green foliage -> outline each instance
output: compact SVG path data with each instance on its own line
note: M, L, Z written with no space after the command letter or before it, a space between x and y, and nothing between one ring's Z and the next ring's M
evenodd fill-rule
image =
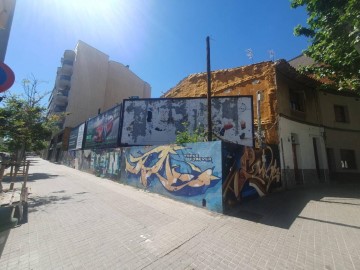
M23 84L25 96L8 95L2 102L2 106L0 109L0 138L2 138L2 149L17 154L21 151L20 157L22 157L25 151L38 151L44 149L46 146L46 141L49 140L56 123L53 119L46 119L46 113L47 109L39 104L44 96L40 96L37 94L36 87L37 81L24 80Z
M336 88L340 90L345 89L359 91L360 87L360 0L292 0L291 4L294 9L300 6L305 6L308 14L307 27L299 25L295 29L295 35L308 37L311 43L304 53L322 65L303 68L306 71L314 74L321 78L327 78L331 80Z
M206 141L206 132L201 128L196 129L193 133L190 133L188 129L189 125L189 123L185 122L182 123L183 127L183 130L181 131L177 131L176 142L177 144L192 143L198 142L202 142Z

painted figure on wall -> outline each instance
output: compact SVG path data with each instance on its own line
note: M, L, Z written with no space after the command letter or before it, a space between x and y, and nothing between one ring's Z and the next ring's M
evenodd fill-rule
M97 175L101 177L108 177L112 179L117 179L119 178L121 173L119 164L119 160L121 160L121 150L120 148L118 149L112 149L111 151L107 149L92 150L91 157L91 162L90 167L93 172Z
M75 162L74 164L76 157L76 151L64 151L62 155L61 163L66 166L73 168L75 168Z
M241 153L240 157L236 157L228 175L223 184L223 198L229 200L234 197L237 201L241 201L244 197L256 194L259 196L263 196L267 194L271 191L271 187L281 185L280 180L281 176L278 155L274 155L275 147L266 146L264 149L256 149L249 147L245 147L243 153Z
M143 187L147 188L152 186L155 181L159 181L164 188L173 195L186 196L194 196L205 193L207 189L213 187L222 179L214 173L214 167L212 166L212 157L208 156L200 156L191 152L191 148L185 146L175 145L165 145L152 148L146 147L142 147L143 151L129 151L125 158L125 170L130 176L137 177ZM206 166L199 166L194 163L203 163Z

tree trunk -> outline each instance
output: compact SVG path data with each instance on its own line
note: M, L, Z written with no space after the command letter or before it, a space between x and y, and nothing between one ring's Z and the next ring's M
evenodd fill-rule
M6 167L6 165L4 164L0 164L0 193L4 192L3 191L3 189L2 182L3 178Z

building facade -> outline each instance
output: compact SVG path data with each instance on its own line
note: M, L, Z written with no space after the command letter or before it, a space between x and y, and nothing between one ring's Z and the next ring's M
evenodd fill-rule
M49 115L54 114L67 113L60 125L61 128L69 127L73 127L102 112L122 102L122 100L131 96L137 96L141 98L149 98L151 95L151 88L149 84L142 80L127 67L120 63L109 61L109 56L102 52L81 41L79 41L74 51L70 50L66 50L61 61L62 66L58 68L55 84L51 95L49 99Z
M260 109L260 125L262 132L256 145L260 146L261 142L278 148L280 154L282 182L284 187L292 187L297 185L327 182L331 179L343 180L344 178L360 176L359 164L360 152L359 140L360 136L360 107L356 106L359 98L341 93L332 94L317 90L321 83L296 71L297 70L284 60L274 62L264 62L237 68L216 71L212 71L212 96L253 95L254 108L257 108L257 95L261 92ZM206 96L207 88L207 80L206 73L189 75L176 86L165 93L163 97L185 97ZM257 109L254 109L254 119L255 131L258 127Z
M126 66L120 63L109 61L109 56L80 40L74 50L66 50L61 60L61 67L58 67L54 87L49 99L48 112L48 116L55 115L61 116L58 124L61 131L52 138L47 156L49 160L57 161L62 150L67 149L67 144L69 133L72 128L105 111L115 106L131 96L137 96L140 98L151 98L151 88L149 84L141 79Z
M321 91L319 94L319 99L323 125L324 129L324 136L326 144L326 150L329 167L330 179L353 180L360 180L360 97L352 92Z
M4 62L9 38L12 24L16 2L16 0L0 0L0 62Z

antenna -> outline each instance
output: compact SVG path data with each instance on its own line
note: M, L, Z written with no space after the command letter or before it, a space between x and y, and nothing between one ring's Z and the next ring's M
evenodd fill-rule
M246 50L245 49L247 57L250 59L253 64L253 56L254 56L253 52L251 48L250 48Z
M269 49L271 50L268 50L270 60L273 62L274 62L275 56L275 51L273 49Z

